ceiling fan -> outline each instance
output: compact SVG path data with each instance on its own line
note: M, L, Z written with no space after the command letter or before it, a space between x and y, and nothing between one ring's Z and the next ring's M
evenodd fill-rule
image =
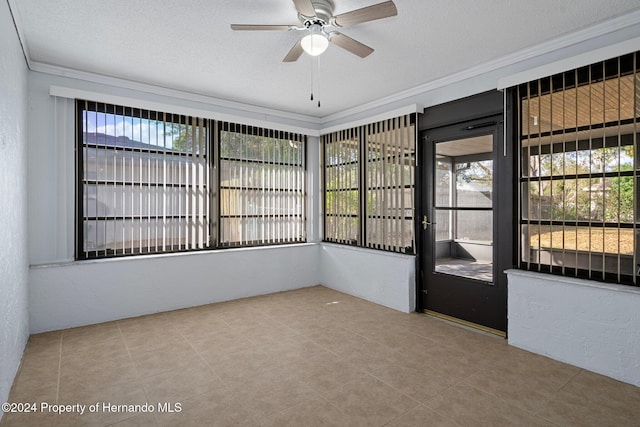
M397 15L397 8L392 0L333 16L334 4L332 0L292 0L298 12L298 18L302 25L267 25L231 24L231 30L238 30L250 31L297 30L304 31L308 33L298 41L284 58L282 62L294 62L305 52L313 56L319 55L326 50L330 42L362 58L366 57L372 53L374 49L343 34L331 28L339 28L389 17Z

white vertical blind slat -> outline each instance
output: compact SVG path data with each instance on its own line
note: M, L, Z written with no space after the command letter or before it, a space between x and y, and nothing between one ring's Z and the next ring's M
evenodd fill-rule
M328 134L322 137L324 156L324 187L326 203L325 210L325 240L339 243L352 244L353 235L358 245L392 251L405 252L407 247L413 249L413 232L406 229L405 216L413 216L413 198L415 155L415 127L410 114ZM358 186L362 182L365 187L356 189L358 203L354 206L350 198L353 194L351 190L354 179ZM357 159L352 158L353 149L359 154ZM356 213L356 218L351 217L352 208ZM405 165L409 172L405 177ZM407 198L406 191L411 194Z

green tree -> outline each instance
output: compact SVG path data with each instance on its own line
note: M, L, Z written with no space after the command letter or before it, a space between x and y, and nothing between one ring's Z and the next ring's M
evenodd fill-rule
M206 153L206 128L181 124L167 123L167 130L165 134L172 138L172 150L188 153Z

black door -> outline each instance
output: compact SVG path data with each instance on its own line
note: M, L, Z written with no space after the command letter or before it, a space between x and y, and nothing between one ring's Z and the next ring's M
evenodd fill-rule
M421 276L419 290L421 308L430 314L455 320L499 334L506 332L506 277L503 272L512 264L512 176L511 157L503 143L503 130L502 115L493 115L423 131L420 139L421 195L421 217L419 223Z

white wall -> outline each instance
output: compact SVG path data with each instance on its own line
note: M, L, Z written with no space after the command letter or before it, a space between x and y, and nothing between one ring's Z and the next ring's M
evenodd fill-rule
M85 325L146 314L305 287L319 284L319 274L318 270L319 244L298 244L294 245L207 251L195 253L145 256L34 267L30 271L31 329L33 333Z
M86 78L65 77L67 71L59 68L56 75L30 71L28 85L29 116L28 143L29 179L29 258L32 266L29 277L31 293L33 331L42 331L251 295L319 283L403 311L412 311L415 306L415 257L326 244L291 247L205 252L198 254L123 259L73 264L74 190L73 151L73 101L48 95L51 85L179 107L236 114L236 110L221 110L200 97L187 96L183 99L178 91L143 90L147 86L93 76ZM610 31L601 37L585 36L582 41L570 36L564 45L551 41L548 46L513 55L360 107L318 121L296 116L285 120L287 125L317 129L341 125L410 104L430 106L495 88L499 79L514 73L640 35L640 25ZM317 138L311 138L309 170L309 242L318 242L322 233L320 219L321 210L318 144ZM17 47L13 32L8 39L2 32L3 60L5 43L9 43L12 58ZM12 162L8 170L21 174L20 162ZM21 107L20 96L3 106ZM292 276L286 272L295 262L300 269ZM19 316L12 324L19 330L23 322ZM250 118L274 120L253 112ZM10 211L1 215L15 215L19 201ZM190 270L190 280L176 280ZM22 265L17 261L10 264L15 269ZM4 5L2 23L7 20ZM2 25L6 33L10 25Z
M323 196L322 198L322 176L320 172L321 154L320 141L320 137L307 137L307 216L307 242L320 242L322 239L322 232L321 225Z
M636 385L640 387L640 289L629 286L604 284L597 282L515 270L508 270L508 338L509 344Z
M321 281L325 286L404 312L411 312L415 310L415 256L397 254L375 250L323 243L321 251Z
M202 112L215 107L192 101L153 94L37 72L29 72L28 90L29 112L29 136L28 153L30 174L29 181L29 219L30 237L29 246L30 264L35 265L71 262L74 258L74 202L75 192L74 139L75 131L74 100L50 95L50 86L59 86L102 94L116 95L125 98L181 108L193 108ZM307 233L308 241L317 241L319 237L318 213L319 205L318 193L319 183L319 138L308 137L308 161L307 168L309 172L308 187L308 224ZM290 120L285 124L290 125L296 124ZM299 126L304 127L304 122L297 122ZM215 110L211 110L211 115L215 116Z
M0 194L2 198L0 205L0 274L0 402L6 402L29 335L27 275L28 269L27 238L27 156L26 152L27 140L26 116L27 68L6 1L0 3Z
M319 284L319 248L316 244L255 248L231 249L184 254L160 255L78 262L74 261L75 170L74 161L74 102L70 99L49 95L50 87L55 85L171 105L195 107L196 103L189 101L35 72L30 72L28 94L30 119L28 156L30 172L29 183L29 225L30 229L29 252L31 267L29 274L29 297L31 309L31 329L34 333L106 321ZM308 141L308 168L307 239L311 243L319 241L319 139L311 136ZM199 110L207 109L207 105L197 104Z

